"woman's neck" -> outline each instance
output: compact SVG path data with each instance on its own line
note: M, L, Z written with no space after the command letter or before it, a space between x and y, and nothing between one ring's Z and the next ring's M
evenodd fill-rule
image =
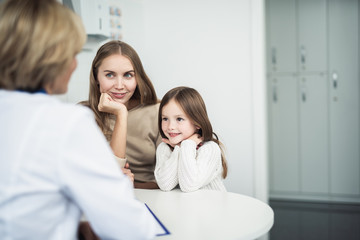
M128 110L129 111L133 109L139 105L140 103L140 101L136 99L134 100L130 99L128 102L127 106L126 106Z

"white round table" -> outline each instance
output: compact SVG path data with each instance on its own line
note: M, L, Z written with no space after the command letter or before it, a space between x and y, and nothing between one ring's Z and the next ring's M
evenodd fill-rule
M261 201L251 197L235 193L205 190L200 190L189 193L182 192L178 189L167 192L159 190L155 190L135 189L135 194L138 199L146 204L167 229L171 234L157 237L157 239L170 239L189 240L193 239L200 240L202 239L207 240L214 239L218 240L237 239L255 239L267 233L272 227L274 220L274 214L272 209L266 204Z

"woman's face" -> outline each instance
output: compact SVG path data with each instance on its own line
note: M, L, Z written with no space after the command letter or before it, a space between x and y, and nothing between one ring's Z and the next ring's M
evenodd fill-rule
M128 58L120 54L113 54L103 60L98 70L97 78L99 82L100 90L101 93L107 93L111 96L114 101L121 103L128 107L128 103L135 91L137 84L135 73L133 66Z

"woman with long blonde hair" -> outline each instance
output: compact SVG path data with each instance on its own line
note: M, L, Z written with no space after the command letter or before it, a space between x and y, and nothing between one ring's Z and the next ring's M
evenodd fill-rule
M154 175L156 147L161 142L161 138L157 124L157 114L159 106L159 101L152 83L150 79L145 72L141 61L135 50L125 42L114 40L106 43L100 47L92 63L90 74L90 81L89 100L81 103L91 108L95 115L96 121L105 136L110 144L116 158L120 162L127 161L126 168L129 168L134 175L134 186L137 188L158 188Z

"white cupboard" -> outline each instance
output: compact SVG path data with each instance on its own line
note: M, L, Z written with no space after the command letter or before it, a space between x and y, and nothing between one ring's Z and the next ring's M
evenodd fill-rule
M87 34L89 39L93 40L94 39L101 41L105 40L110 37L110 24L109 5L108 1L100 0L63 0L63 4L71 9L77 13L81 17Z
M359 174L360 168L360 128L359 124L360 120L360 101L359 97L360 83L359 71L360 67L359 58L359 39L360 35L359 16L359 10L360 8L358 0L329 0L329 31L328 35L329 41L329 80L328 85L329 89L330 131L330 174L332 177L330 183L330 192L337 195L360 196L360 178Z
M297 78L290 75L275 75L270 76L271 86L271 99L269 99L271 112L270 115L269 135L270 151L270 162L269 166L270 170L270 194L275 191L288 193L298 191L300 178L298 169L299 163L299 140L297 136L299 136L298 121L299 123L299 113L297 107Z
M271 198L335 201L360 202L360 102L359 95L360 89L359 66L359 1L353 0L266 0L267 51L267 63L269 100L270 194Z

